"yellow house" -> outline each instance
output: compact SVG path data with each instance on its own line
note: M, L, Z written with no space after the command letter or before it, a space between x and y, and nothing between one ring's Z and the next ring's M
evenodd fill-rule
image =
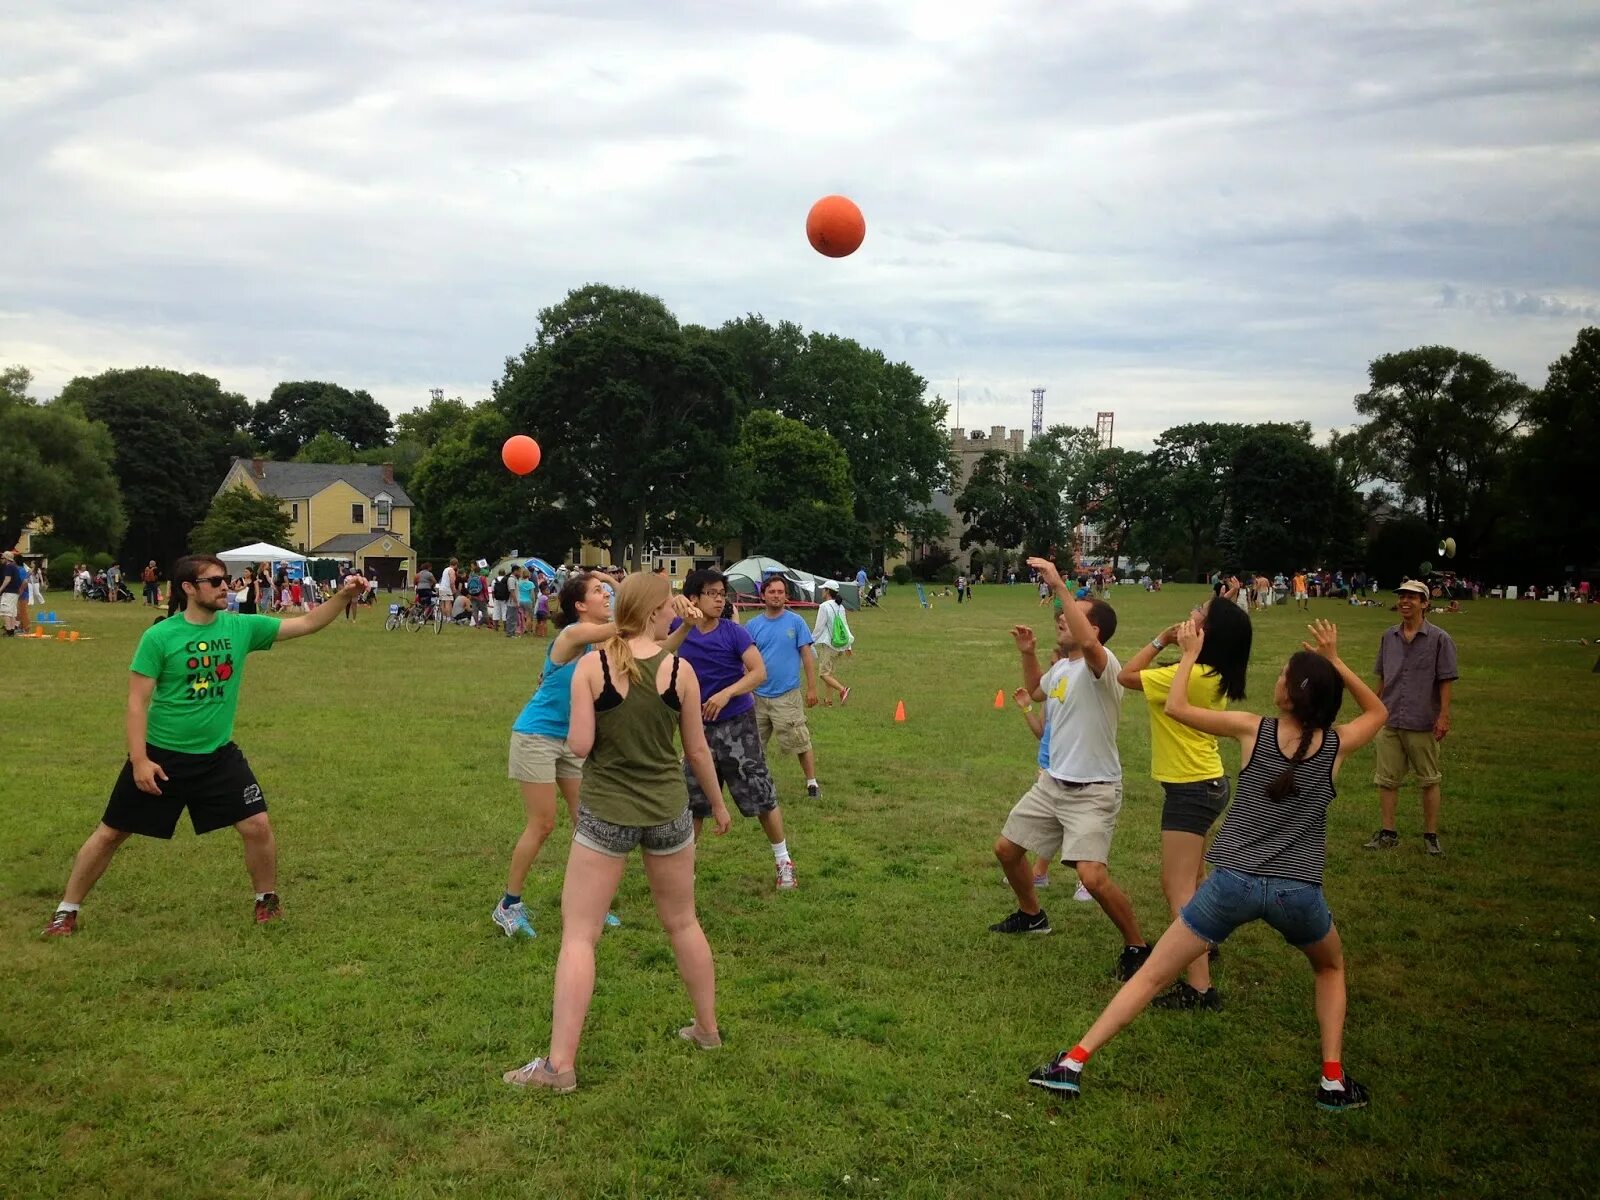
M374 567L380 585L404 588L415 575L417 554L411 544L412 500L394 480L392 465L283 463L257 458L234 458L217 494L238 486L278 499L290 517L289 547L312 558L329 558L348 562L361 571Z

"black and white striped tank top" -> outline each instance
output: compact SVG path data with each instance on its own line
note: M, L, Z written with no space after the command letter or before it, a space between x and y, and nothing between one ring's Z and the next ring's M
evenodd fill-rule
M1316 753L1294 766L1294 784L1283 801L1273 801L1267 793L1270 785L1290 763L1278 746L1278 719L1262 719L1251 756L1237 778L1234 798L1206 857L1211 864L1252 874L1286 878L1320 885L1323 881L1326 845L1326 811L1336 794L1332 776L1340 742L1336 730L1328 728Z

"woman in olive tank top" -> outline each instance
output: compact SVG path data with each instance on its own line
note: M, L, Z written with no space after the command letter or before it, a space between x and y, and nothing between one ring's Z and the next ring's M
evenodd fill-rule
M595 947L632 849L639 846L656 909L669 938L694 1010L694 1020L679 1036L705 1050L719 1047L712 954L694 909L694 831L678 756L677 739L706 796L714 796L712 818L719 837L731 825L701 721L699 684L692 667L664 647L674 610L669 582L662 576L635 573L621 583L613 606L617 634L579 662L573 674L568 742L574 754L585 759L578 819L566 871L562 902L563 932L555 979L551 1039L548 1053L503 1076L507 1083L569 1093L577 1087L575 1060L595 980Z

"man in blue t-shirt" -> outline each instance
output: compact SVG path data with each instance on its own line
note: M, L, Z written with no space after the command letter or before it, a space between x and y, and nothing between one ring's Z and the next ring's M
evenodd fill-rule
M808 798L820 798L814 755L804 709L819 704L812 630L800 616L787 609L788 595L786 580L780 575L772 575L762 584L763 611L745 625L761 656L768 678L755 692L755 712L758 735L765 746L776 732L780 750L797 755L805 775ZM802 670L806 683L803 703L800 688Z
M719 617L728 593L727 578L712 568L692 570L684 582L683 595L704 614L688 633L679 654L693 666L700 684L705 731L719 779L743 815L758 818L772 845L776 863L776 885L781 891L796 888L795 867L787 847L775 784L768 768L757 727L752 693L766 681L768 671L750 633L736 622ZM711 801L701 790L686 761L684 770L696 835L711 812Z

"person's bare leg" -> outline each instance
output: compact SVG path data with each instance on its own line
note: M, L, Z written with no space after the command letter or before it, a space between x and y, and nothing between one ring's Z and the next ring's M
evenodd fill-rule
M551 1069L558 1072L573 1068L587 1011L593 993L595 974L595 946L601 936L604 918L622 878L627 859L604 855L574 842L567 863L562 901L562 941L555 974L551 1039L548 1062Z
M63 903L81 904L108 866L117 849L132 835L127 832L119 831L101 823L88 837L75 858L63 896Z
M1153 998L1177 979L1188 963L1208 950L1208 944L1179 921L1174 921L1153 948L1149 959L1137 973L1123 985L1090 1028L1077 1042L1085 1050L1092 1053L1109 1041L1149 1005Z
M759 814L758 819L771 844L776 845L785 840L783 824L780 807L775 807L771 810Z
M521 895L532 866L554 828L556 816L556 797L557 785L553 783L534 783L522 781L519 785L524 804L526 820L525 826L513 850L507 876L506 893L513 896Z
M1033 869L1033 878L1035 882L1048 880L1052 861L1050 857L1036 854Z
M1104 863L1081 862L1073 863L1079 878L1101 908L1123 936L1125 944L1137 946L1145 944L1132 904L1124 892L1111 879Z
M1337 929L1333 927L1323 939L1303 949L1315 972L1315 1008L1318 1021L1323 1062L1342 1062L1342 1037L1347 1007L1345 971L1341 942Z
M1028 861L1028 850L1002 836L995 843L994 852L1017 899L1019 910L1032 916L1040 912L1040 906L1033 880L1033 872Z
M798 760L804 774L804 778L809 781L816 778L815 750L806 750L798 754Z
M1441 784L1432 784L1421 788L1422 796L1423 828L1425 833L1438 834L1438 818L1442 799Z
M257 893L275 893L275 839L267 813L259 813L234 824L243 842L245 865Z
M1381 829L1397 830L1396 817L1398 794L1398 788L1380 788Z
M715 973L712 953L696 914L694 892L694 849L694 845L671 855L644 855L644 867L659 918L672 944L679 972L688 992L694 1012L694 1023L701 1033L716 1034L718 1030L715 1009Z
M1194 896L1203 866L1204 836L1174 831L1162 831L1162 885L1172 917L1176 919L1180 911ZM1202 952L1187 970L1187 982L1198 991L1205 992L1211 985L1208 954Z

